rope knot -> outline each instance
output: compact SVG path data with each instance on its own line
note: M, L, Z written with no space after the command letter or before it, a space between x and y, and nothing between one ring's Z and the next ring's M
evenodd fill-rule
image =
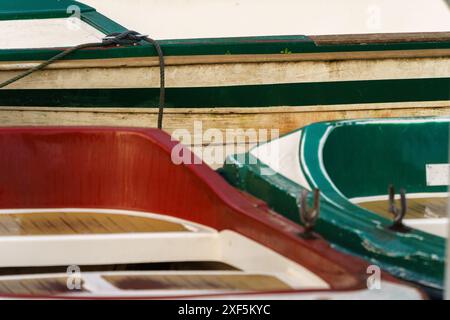
M148 37L145 35L143 35L135 31L134 31L129 30L121 33L115 32L117 33L112 33L108 35L102 39L102 43L105 45L132 45L146 39Z

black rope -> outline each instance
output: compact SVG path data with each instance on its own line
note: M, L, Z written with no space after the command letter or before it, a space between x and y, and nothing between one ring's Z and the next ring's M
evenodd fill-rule
M72 47L58 54L46 61L10 79L1 83L0 84L0 88L6 87L7 86L35 72L45 68L46 67L56 61L61 59L70 54L78 50L91 47L97 47L102 46L102 43L86 43L88 44L77 45L79 46Z
M108 35L104 38L102 42L96 43L88 43L75 46L65 50L46 61L17 75L12 78L0 83L0 89L5 87L37 71L44 69L55 61L60 60L74 52L82 49L100 47L104 47L114 45L132 45L141 41L145 41L153 45L159 57L160 77L160 90L159 105L157 125L158 129L162 129L163 116L165 104L165 65L163 52L158 42L146 36L141 35L134 31L126 31L122 33L116 33Z
M161 48L159 44L154 40L148 37L143 37L143 39L153 45L155 49L157 52L159 58L160 80L160 89L159 106L158 115L157 128L162 129L163 118L165 103L165 65L164 56Z

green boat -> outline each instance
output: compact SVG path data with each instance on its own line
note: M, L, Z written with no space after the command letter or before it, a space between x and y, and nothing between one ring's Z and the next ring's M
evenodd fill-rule
M156 36L165 59L165 104L163 128L170 133L184 128L196 138L192 144L205 146L216 141L212 137L199 133L216 128L225 135L226 129L243 129L244 133L236 131L224 144L248 146L273 138L272 128L284 134L312 122L366 117L433 116L450 114L450 34L447 20L440 24L435 18L429 20L437 25L422 29L430 32L417 32L417 19L399 33L386 32L365 34L319 34L334 31L305 24L301 18L292 23L291 12L300 12L297 7L283 7L278 23L269 24L261 18L256 26L243 20L230 21L227 27L213 23L201 33L191 33L189 28L175 28L179 33L166 32L143 12L155 14L155 1L127 1L128 13L123 6L103 2L104 8L114 19L109 18L90 6L71 0L19 0L0 2L0 84L74 46L86 43L99 42L108 35L127 32L124 22L144 29L135 31ZM143 40L97 48L93 47L78 50L46 67L0 89L0 125L81 125L156 126L160 103L160 61L154 46ZM271 8L266 5L265 12L279 12L279 7L274 1ZM266 35L256 34L256 30L275 30ZM310 35L291 35L304 29ZM245 134L248 129L256 130L257 136ZM202 127L196 132L195 121L201 121ZM176 38L182 34L199 38ZM258 129L265 129L268 134L260 135ZM338 32L353 32L352 27Z
M439 294L443 287L445 255L445 240L448 231L447 207L449 176L448 152L450 117L423 117L361 120L347 120L332 122L322 122L309 125L268 143L262 144L245 154L230 156L220 171L231 184L266 201L270 207L294 221L300 222L299 202L306 206L313 196L313 192L308 192L308 200L302 203L301 194L305 191L320 190L320 213L314 229L340 249L367 259L396 276L419 284Z

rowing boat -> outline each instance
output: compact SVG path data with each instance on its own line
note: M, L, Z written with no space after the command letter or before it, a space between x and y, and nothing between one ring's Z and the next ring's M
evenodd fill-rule
M447 207L449 176L448 153L450 117L416 118L353 120L316 123L297 130L278 139L254 148L247 154L231 156L221 171L230 183L266 201L270 207L294 221L300 222L298 211L298 196L304 190L321 189L321 214L315 230L344 251L369 259L394 275L437 291L442 290L445 258L445 238L448 232ZM402 204L401 188L405 196Z
M164 16L155 22L144 13L168 12L163 1L126 1L128 11L116 2L88 1L100 6L118 21L112 20L89 6L70 0L52 1L17 0L13 3L3 1L0 5L0 25L3 31L0 42L0 83L9 79L50 58L64 49L81 43L101 41L108 34L124 32L128 29L119 24L123 20L157 39L165 57L166 103L163 128L177 138L184 139L178 130L185 129L194 137L189 144L200 146L211 145L241 145L245 150L259 141L271 140L277 134L284 134L312 122L366 117L425 116L447 115L449 111L450 47L449 21L445 8L437 8L430 19L412 19L403 26L384 29L360 29L371 34L342 34L356 32L354 28L343 28L344 24L310 24L301 2L289 2L291 7L262 4L264 14L279 12L279 23L269 24L259 20L255 26L240 18L225 27L221 20L207 28L196 28L188 15L185 20L178 18L180 29L163 23ZM79 50L47 67L1 89L0 102L0 117L2 125L75 125L156 126L160 92L159 61L153 46L142 43ZM209 12L224 12L203 1L188 2L194 13L200 7ZM203 134L209 129L217 129L227 140L218 142L213 135ZM291 15L301 11L305 19L296 18L293 25ZM233 5L233 17L242 13ZM195 122L201 122L201 129L196 131ZM226 129L241 130L225 134ZM290 34L302 34L303 29L310 36ZM242 9L246 5L237 0ZM336 7L327 3L327 9Z
M174 153L193 158L193 154L162 131L155 129L79 128L69 127L25 128L0 128L0 255L0 296L6 298L26 297L31 298L228 298L359 299L418 299L423 297L420 291L401 283L384 273L378 273L361 260L338 252L316 234L303 237L304 228L269 210L263 202L236 190L205 164L174 164Z

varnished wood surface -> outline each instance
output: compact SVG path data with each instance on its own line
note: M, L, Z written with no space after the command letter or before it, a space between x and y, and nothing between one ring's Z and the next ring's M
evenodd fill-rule
M150 218L120 214L108 214L92 212L37 212L35 213L0 214L0 236L35 235L63 235L86 234L106 234L129 233L158 232L189 232L182 224Z
M51 295L58 295L71 293L75 293L86 292L86 291L81 284L81 289L75 291L73 290L69 290L67 284L67 277L53 277L51 278L21 279L13 280L4 280L0 281L0 294L13 295L29 295L33 296L40 295L46 296Z
M351 44L387 43L414 42L435 42L450 41L450 32L419 32L415 33L384 33L362 34L327 35L308 36L318 45L328 45Z
M406 219L422 219L439 218L443 218L447 217L447 206L448 200L446 197L424 198L415 198L409 200L407 196L407 208ZM372 201L360 203L357 204L364 208L388 218L392 220L393 216L388 209L389 204L386 195L386 200L376 201ZM396 200L397 207L399 208L400 204L399 200Z
M273 276L266 275L238 274L234 275L230 274L190 274L176 275L165 274L161 275L113 275L103 276L104 279L119 289L124 290L232 290L265 291L288 290L292 288L284 282ZM55 277L31 278L0 280L0 294L13 295L31 295L35 296L40 295L45 296L88 292L81 281L81 289L70 290L67 285L67 277L56 276Z
M195 274L189 275L142 275L124 276L120 275L114 276L104 276L103 278L122 290L253 290L257 291L268 290L284 290L291 289L288 285L275 277L264 275L252 275L240 274L232 275L228 274L218 275Z

